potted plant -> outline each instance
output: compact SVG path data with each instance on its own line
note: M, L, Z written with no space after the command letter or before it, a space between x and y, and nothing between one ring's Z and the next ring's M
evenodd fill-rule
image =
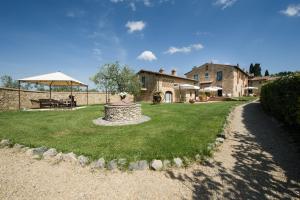
M159 91L155 91L157 92L154 92L153 97L153 102L154 104L158 104L162 102L163 98L163 92Z
M189 103L194 104L195 103L195 99L191 99L193 98L189 99Z
M122 92L120 93L119 94L119 95L121 99L122 102L126 97L127 93L126 92Z

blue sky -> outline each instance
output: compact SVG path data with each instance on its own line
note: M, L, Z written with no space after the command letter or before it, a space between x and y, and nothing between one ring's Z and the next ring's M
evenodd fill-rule
M300 69L300 1L290 0L185 0L63 0L0 0L0 75L7 74L16 79L56 71L61 71L93 86L89 79L99 68L103 64L119 61L123 64L127 64L137 71L142 68L156 71L162 66L168 73L175 67L181 76L195 65L200 65L206 62L238 64L243 68L248 69L251 62L260 62L263 70L267 69L272 73L287 70L295 71Z

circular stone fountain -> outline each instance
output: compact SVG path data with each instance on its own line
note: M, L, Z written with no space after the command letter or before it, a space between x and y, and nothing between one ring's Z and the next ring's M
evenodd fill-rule
M127 102L123 100L121 101L116 103L108 104L104 106L105 111L105 115L103 118L99 118L93 121L95 125L112 126L126 125L135 124L139 124L150 120L150 118L146 116L142 115L141 106L141 104L139 104L128 102Z

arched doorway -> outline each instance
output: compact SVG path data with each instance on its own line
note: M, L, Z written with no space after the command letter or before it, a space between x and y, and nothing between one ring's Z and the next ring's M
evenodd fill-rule
M172 92L168 91L166 92L165 93L165 103L172 103L173 95L172 97Z

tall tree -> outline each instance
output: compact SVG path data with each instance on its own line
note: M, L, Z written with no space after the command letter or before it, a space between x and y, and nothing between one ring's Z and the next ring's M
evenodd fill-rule
M265 70L265 72L264 76L269 76L269 74L268 70Z
M253 68L254 77L255 76L261 76L261 68L259 63L256 63Z
M253 67L254 68L253 64L251 62L249 69L249 73L252 74L254 73Z
M16 80L15 82L12 77L8 75L3 75L5 76L1 76L1 84L3 87L12 88L18 88L18 84Z
M99 89L104 90L110 93L117 93L126 92L133 95L138 95L140 91L141 85L141 84L138 77L130 67L126 65L122 66L117 62L114 63L108 64L103 65L100 69L94 76L90 78L98 87Z
M296 72L288 71L282 71L284 72L280 72L270 75L273 76L277 76L282 77L283 76L292 75L298 73L300 73L300 71L294 71Z

